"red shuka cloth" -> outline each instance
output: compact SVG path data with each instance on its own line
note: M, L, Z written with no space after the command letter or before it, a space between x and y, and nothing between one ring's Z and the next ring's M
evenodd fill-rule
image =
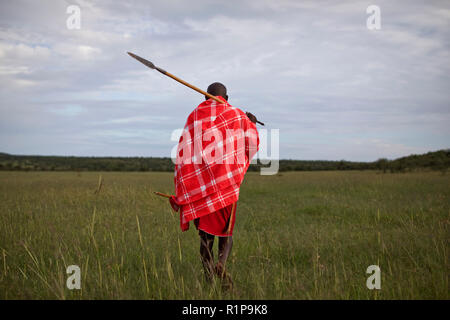
M225 237L232 236L235 222L235 218L231 219L231 215L235 216L236 204L232 204L217 211L211 214L206 215L196 219L194 219L194 223L197 229L205 232L212 235L216 236ZM231 222L231 228L228 227Z
M180 208L180 226L183 231L188 230L190 221L220 210L236 202L239 197L239 189L252 158L258 150L259 144L259 137L255 124L251 122L243 111L228 104L224 98L217 96L224 102L220 104L211 98L202 103L189 115L178 145L174 179L176 195L170 201L174 209Z

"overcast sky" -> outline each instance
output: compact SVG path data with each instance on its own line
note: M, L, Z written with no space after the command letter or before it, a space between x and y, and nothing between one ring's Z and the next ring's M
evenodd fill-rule
M201 95L146 67L125 54L130 51L147 58L164 69L203 89L217 80L227 85L230 104L255 114L269 129L280 129L280 158L372 161L382 157L392 158L450 147L450 1L263 1L76 1L10 1L0 0L0 152L21 154L96 156L169 156L175 142L170 140L173 129L182 128L188 115L204 99ZM366 8L373 4L381 8L381 30L368 30ZM67 29L68 5L78 5L81 11L81 29Z

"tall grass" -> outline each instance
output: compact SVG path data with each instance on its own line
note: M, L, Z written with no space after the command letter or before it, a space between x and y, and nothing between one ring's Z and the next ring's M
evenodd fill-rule
M179 216L172 212L166 200L153 195L153 191L172 192L173 175L169 173L104 173L0 172L0 299L437 299L448 299L448 249L450 216L449 195L450 177L436 173L379 174L374 172L290 172L275 176L262 176L252 173L247 174L238 204L233 249L227 266L236 286L230 291L222 291L218 281L212 285L205 283L199 253L199 241L195 226L183 234L179 229ZM66 289L66 267L73 264L81 267L81 290ZM381 290L370 290L366 288L367 267L374 264L381 267ZM217 242L214 249L217 258Z

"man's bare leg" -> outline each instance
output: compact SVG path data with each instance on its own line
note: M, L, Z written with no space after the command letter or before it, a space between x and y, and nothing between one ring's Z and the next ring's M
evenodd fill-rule
M233 242L232 236L228 236L230 237L219 237L219 263L221 263L224 267L225 265L232 248Z
M214 236L207 233L199 229L200 243L200 252L202 263L204 268L205 274L207 281L212 281L213 276L214 272L214 263L213 250L212 252L214 241Z
M227 237L219 237L219 260L216 266L216 274L224 281L223 284L224 288L228 289L232 287L232 283L231 276L226 272L225 268L226 262L231 251L233 243L233 240L231 236Z

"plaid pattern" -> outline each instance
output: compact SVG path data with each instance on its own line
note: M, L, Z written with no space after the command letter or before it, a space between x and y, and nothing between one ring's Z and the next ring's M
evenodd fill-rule
M258 150L259 144L259 138L255 124L251 122L243 111L228 104L224 98L218 97L225 102L221 104L211 99L202 103L189 115L182 135L179 140L174 178L176 195L173 200L180 208L180 222L183 230L187 230L189 221L219 210L237 201L239 197L239 189L252 158Z

